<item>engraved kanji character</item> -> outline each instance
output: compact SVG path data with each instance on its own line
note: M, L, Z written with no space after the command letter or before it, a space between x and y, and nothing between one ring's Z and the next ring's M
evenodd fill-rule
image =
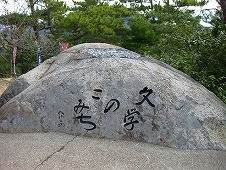
M125 115L124 120L124 127L128 130L133 130L134 126L134 124L139 123L139 121L138 120L134 120L134 115L137 114L135 115L140 115L140 112L135 109L132 109L127 111L127 115ZM129 126L131 127L128 127Z
M150 106L154 107L156 106L152 103L150 101L148 98L151 93L153 93L153 90L151 89L149 89L147 87L143 88L141 91L140 89L139 95L140 93L143 97L143 99L139 102L135 103L136 105L140 105L145 101L147 101Z

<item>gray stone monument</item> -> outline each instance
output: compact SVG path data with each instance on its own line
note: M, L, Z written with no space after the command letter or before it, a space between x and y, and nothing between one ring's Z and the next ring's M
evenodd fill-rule
M62 52L57 56L49 59L39 66L16 79L1 96L0 101L0 132L61 132L76 135L80 135L94 137L104 137L114 139L120 139L141 141L154 144L176 148L187 149L215 149L226 150L226 105L221 101L212 93L183 73L160 61L147 57L138 54L119 47L107 44L98 44L92 43L78 45Z

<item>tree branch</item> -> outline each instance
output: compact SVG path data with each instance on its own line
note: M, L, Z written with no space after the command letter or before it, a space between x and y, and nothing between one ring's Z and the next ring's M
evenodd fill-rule
M1 57L8 63L10 63L4 56L0 55L0 57Z
M40 29L39 31L46 29L52 29L50 28L54 27L54 25L47 25L49 26L45 26L41 28Z
M10 50L6 47L12 48L16 47L15 46L21 49L26 51L30 51L31 53L32 50L25 48L17 44L14 44L8 40L4 38L2 39L4 40L8 43L7 46L7 47L3 44L2 43L4 50L5 48L8 52Z
M76 37L71 38L68 40L74 41L79 39L89 34L87 33L89 32L85 32L80 35Z

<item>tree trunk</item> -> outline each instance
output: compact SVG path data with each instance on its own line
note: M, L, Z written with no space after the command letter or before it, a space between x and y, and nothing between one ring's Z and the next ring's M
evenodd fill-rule
M148 0L150 1L151 9L153 9L153 0Z
M35 13L35 9L34 7L35 3L34 0L29 0L29 5L31 12L32 21L32 25L34 32L36 40L40 45L40 38L39 31L38 20Z
M170 7L169 0L167 0L167 11L169 15L170 13Z
M217 0L217 1L221 8L221 18L222 22L226 24L226 0Z

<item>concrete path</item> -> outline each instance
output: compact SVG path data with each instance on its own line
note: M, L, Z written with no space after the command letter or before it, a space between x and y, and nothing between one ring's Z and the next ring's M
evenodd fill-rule
M90 170L168 170L226 170L226 152L210 150L200 151L179 150L142 143L126 141L116 141L105 139L101 139L82 137L76 137L71 135L56 133L49 133L41 134L37 133L31 134L4 134L0 133L0 170Z

